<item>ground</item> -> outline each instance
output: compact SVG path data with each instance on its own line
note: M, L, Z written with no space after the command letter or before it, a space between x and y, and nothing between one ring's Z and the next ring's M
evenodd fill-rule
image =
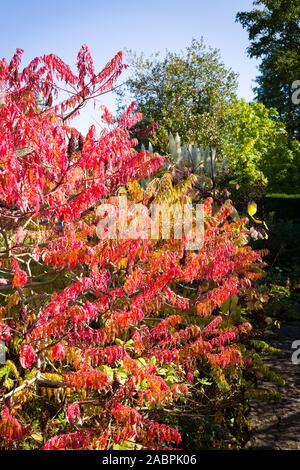
M289 321L282 324L278 338L270 341L271 345L280 349L282 353L266 357L267 364L276 372L282 376L287 383L283 386L273 385L267 382L263 382L259 385L263 388L270 388L281 391L281 398L273 400L266 400L262 402L251 403L251 408L250 419L253 431L253 435L247 446L248 448L257 449L292 450L300 450L300 364L296 365L292 363L292 344L294 340L300 340L300 321Z

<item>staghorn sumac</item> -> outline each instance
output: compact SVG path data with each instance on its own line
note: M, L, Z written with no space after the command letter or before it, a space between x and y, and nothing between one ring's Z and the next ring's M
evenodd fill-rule
M151 200L183 203L188 199L193 179L185 185L176 185L170 174L152 179L144 189L138 182L155 174L165 164L162 156L135 149L136 141L131 138L130 129L141 118L134 103L117 119L105 108L100 108L105 126L100 132L92 125L84 137L70 123L87 101L94 99L111 88L123 69L122 54L118 54L97 74L88 48L84 45L78 55L76 73L57 56L50 54L32 60L28 66L20 70L22 50L18 49L11 62L0 60L0 77L2 100L0 111L0 213L1 233L0 258L1 280L0 339L6 343L7 357L19 371L15 378L1 384L0 393L2 446L6 448L41 447L45 449L108 449L128 441L141 448L163 448L180 445L181 437L177 430L152 418L156 410L188 398L200 363L207 368L244 367L243 356L237 343L250 332L249 324L242 319L235 325L228 326L218 311L222 303L237 293L262 273L261 255L247 246L248 235L247 220L230 218L232 207L229 201L217 209L210 198L203 202L205 233L203 246L195 251L186 251L188 240L114 239L99 239L96 234L97 216L95 207L101 202L115 203L120 188L127 193L129 205L142 200L148 208ZM29 432L33 422L42 433L43 446L23 432L23 425ZM61 84L71 93L61 101L55 98ZM62 402L64 407L66 422L55 421ZM37 392L42 389L47 395L52 406ZM35 411L36 405L41 412L37 418Z

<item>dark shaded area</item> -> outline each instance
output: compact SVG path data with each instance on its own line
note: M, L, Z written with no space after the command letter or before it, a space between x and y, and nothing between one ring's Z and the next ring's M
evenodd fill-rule
M265 212L268 214L274 213L274 218L275 222L279 223L280 221L284 222L294 220L298 220L300 223L300 196L288 195L270 195L265 198L264 205Z
M279 320L280 326L278 337L268 342L280 350L279 354L266 356L264 359L270 369L280 375L287 383L283 386L279 386L262 379L258 386L263 390L281 392L281 398L277 399L251 402L250 420L252 427L252 436L247 445L248 448L281 450L294 449L300 450L300 365L292 364L292 355L295 350L291 348L294 340L300 340L300 197L286 195L271 195L264 200L263 209L265 219L269 226L269 239L258 243L259 247L269 249L269 254L266 259L268 263L267 277L261 281L261 286L266 286L271 294L269 302L266 308L266 314Z
M257 449L290 450L300 450L300 365L292 364L292 355L295 350L291 348L294 340L300 340L300 321L290 321L282 323L278 339L271 341L271 345L281 350L281 353L266 357L265 362L269 365L271 369L279 374L285 379L286 383L284 386L276 386L268 382L263 381L260 385L261 389L274 390L280 390L282 398L274 400L269 400L261 402L253 401L251 405L250 419L252 426L252 436L247 445L248 448Z

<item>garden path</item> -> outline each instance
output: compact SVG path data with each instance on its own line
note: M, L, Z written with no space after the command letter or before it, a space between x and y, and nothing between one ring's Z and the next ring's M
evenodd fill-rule
M300 340L300 321L290 321L282 324L280 330L279 337L275 340L270 341L271 345L280 349L281 353L266 357L266 363L276 372L283 377L286 382L285 386L280 386L264 382L260 384L260 387L266 389L281 390L281 399L267 400L260 402L251 403L250 422L251 420L253 435L247 446L248 448L257 449L292 450L300 450L300 364L296 365L292 363L292 344L294 340Z

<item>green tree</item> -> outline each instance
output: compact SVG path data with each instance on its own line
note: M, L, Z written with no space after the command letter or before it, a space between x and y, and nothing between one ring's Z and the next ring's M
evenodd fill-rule
M258 101L262 101L266 106L275 107L278 111L280 119L286 121L287 129L291 136L299 138L300 134L300 107L292 103L292 85L294 81L300 79L300 0L255 0L253 11L237 13L237 19L248 32L251 43L248 49L249 56L261 59L261 63L259 67L260 73L257 79L256 96Z
M300 187L299 173L300 169L300 146L298 141L289 139L285 123L279 120L278 112L273 108L268 108L262 103L255 102L247 103L242 100L238 100L230 107L225 128L227 136L223 145L223 154L226 158L228 175L242 187L246 190L258 184L265 186L270 191L294 193L299 191Z
M179 139L170 139L170 153L177 166L187 166L191 172L197 173L207 178L200 178L209 186L213 174L215 184L220 187L229 186L233 192L235 188L239 188L236 196L244 194L246 200L265 194L265 190L290 193L299 191L300 185L299 173L300 167L300 145L298 141L290 140L284 123L279 120L277 111L273 108L268 108L262 103L255 102L249 103L243 100L235 99L228 107L222 131L222 141L213 163L214 172L212 172L209 149L198 148L194 145L186 145L180 146Z
M288 138L286 127L275 108L269 108L262 103L247 103L236 98L236 75L222 64L218 51L205 48L203 41L193 40L184 52L176 53L167 52L162 60L157 53L149 59L130 52L129 57L131 72L125 87L118 92L120 110L126 103L125 96L136 101L144 117L140 127L135 129L142 142L140 131L157 122L160 127L149 137L156 150L169 154L169 135L178 133L183 145L182 150L187 149L187 144L193 144L204 149L208 146L214 147L216 158L214 169L219 171L226 168L226 173L222 173L225 182L234 181L247 193L256 185L269 190L295 192L299 191L299 180L297 170L299 166L299 146ZM198 165L198 171L203 171L203 165Z
M142 124L144 128L154 123L159 123L159 127L151 137L151 141L158 150L166 152L170 133L179 134L183 142L191 142L203 145L211 145L218 148L221 146L223 125L226 118L228 107L235 95L237 83L237 76L232 70L226 69L220 58L219 51L206 48L202 40L198 41L194 39L189 47L179 53L167 52L164 58L160 58L159 54L155 54L149 58L129 51L128 60L131 73L126 83L126 89L119 92L121 107L124 103L124 96L129 93L130 97L135 100L144 116Z
M269 181L268 178L273 176L268 167L280 158L283 165L290 163L291 156L288 150L288 142L287 135L284 124L276 119L278 115L275 109L266 107L261 103L247 103L243 100L237 100L230 108L227 118L226 127L226 140L224 138L223 153L227 161L227 171L229 176L233 178L241 186L250 186L254 184L261 183L266 186Z

